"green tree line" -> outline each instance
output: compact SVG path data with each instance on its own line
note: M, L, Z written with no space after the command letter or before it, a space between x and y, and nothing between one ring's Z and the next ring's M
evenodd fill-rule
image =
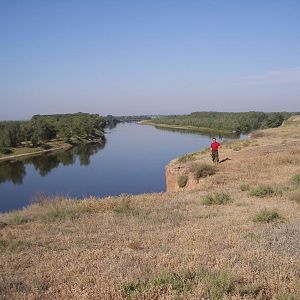
M190 126L202 128L208 128L213 130L224 131L235 133L247 133L254 130L259 129L277 127L281 125L283 121L287 119L291 116L300 113L278 112L273 112L269 113L261 112L240 112L236 113L230 112L194 112L188 115L177 115L165 116L151 119L151 122L158 124L162 124L182 126Z
M68 139L74 137L88 138L103 137L103 130L107 122L107 119L96 114L78 113L74 114L39 115L34 116L28 121L4 121L0 122L0 147L2 149L19 146L23 143L29 143L34 147L44 143L53 139Z

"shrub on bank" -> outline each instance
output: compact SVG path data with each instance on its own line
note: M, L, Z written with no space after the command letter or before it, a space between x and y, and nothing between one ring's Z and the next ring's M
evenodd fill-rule
M178 176L177 183L180 188L184 188L186 186L188 179L188 177L184 175L179 177Z
M210 176L216 173L216 169L215 166L209 164L203 163L197 163L192 165L191 170L194 175L196 179L204 178L205 177Z
M13 153L11 152L13 151L8 148L4 147L0 147L0 153L5 155L9 154Z

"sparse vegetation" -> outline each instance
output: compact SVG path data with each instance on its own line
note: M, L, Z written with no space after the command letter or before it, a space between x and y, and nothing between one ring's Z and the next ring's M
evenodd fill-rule
M233 201L232 200L231 197L226 193L222 192L217 193L208 195L206 195L202 200L202 204L207 205L221 205L226 204Z
M276 221L283 220L282 216L277 212L279 211L274 210L270 210L265 208L258 213L256 215L253 220L254 222L267 223L273 222Z
M216 169L213 165L205 163L194 163L191 168L191 172L193 173L195 178L198 179L213 175L214 174L216 173Z
M179 187L182 188L184 188L186 185L188 181L188 177L184 175L183 175L179 177L178 178L177 182Z
M214 300L222 299L226 296L228 297L235 295L252 297L256 296L260 293L261 287L258 285L253 285L245 282L229 273L225 268L218 271L207 270L203 268L200 268L194 271L189 270L184 272L166 272L154 277L127 283L122 286L122 294L125 299L140 299L147 290L152 290L152 298L162 297L166 294L170 296L172 295L177 298L180 297L180 299L187 299L189 293L190 293L199 285L203 285L203 292L198 296L202 299L216 299Z

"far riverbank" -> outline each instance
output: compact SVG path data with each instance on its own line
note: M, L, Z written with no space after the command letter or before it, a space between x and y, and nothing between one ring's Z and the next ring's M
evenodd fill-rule
M158 128L164 128L177 129L193 131L205 134L213 135L228 136L233 136L233 135L237 136L236 132L221 130L216 130L204 127L188 126L173 125L156 123L147 120L143 120L143 121L136 122L139 124L146 125L151 125Z

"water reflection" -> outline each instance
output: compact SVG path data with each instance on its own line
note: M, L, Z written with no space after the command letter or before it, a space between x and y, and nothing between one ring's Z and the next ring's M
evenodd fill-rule
M24 163L20 161L14 161L16 162L6 163L0 165L0 184L9 181L17 185L21 185L26 174L26 169Z
M43 177L49 174L52 170L56 168L61 164L65 166L71 165L75 163L77 158L78 158L81 166L88 166L91 162L90 160L91 156L95 154L99 151L104 148L105 144L91 143L85 145L77 146L69 150L46 154L34 157L24 159L19 161L5 162L0 165L0 184L9 181L17 185L21 185L26 174L26 169L25 165L33 165L36 171L38 171L39 175Z

